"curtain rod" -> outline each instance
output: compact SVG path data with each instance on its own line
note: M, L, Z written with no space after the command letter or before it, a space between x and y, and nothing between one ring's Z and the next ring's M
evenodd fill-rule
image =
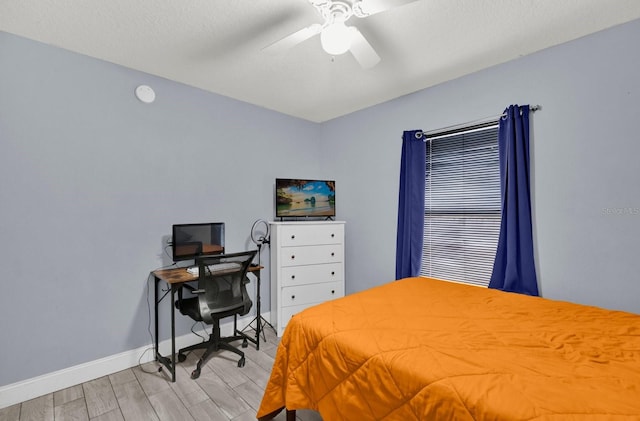
M507 115L503 113L498 115L472 121L467 123L459 124L438 129L429 131L419 131L415 133L416 139L426 138L430 135L435 134L446 134L446 132L458 131L463 128L468 128L471 130L476 130L479 128L487 127L498 123L499 119ZM534 112L543 108L539 105L530 106L530 111Z

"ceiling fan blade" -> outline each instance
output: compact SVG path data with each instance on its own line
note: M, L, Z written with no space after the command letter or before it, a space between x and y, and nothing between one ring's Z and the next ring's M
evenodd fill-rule
M417 1L418 0L358 0L354 6L354 8L358 8L360 12L365 16L369 16L378 13L397 7Z
M261 49L267 53L276 54L282 53L298 44L318 34L322 31L322 25L316 23L291 34Z
M367 69L374 67L381 59L373 48L358 29L353 27L353 36L350 51L361 66L362 68Z

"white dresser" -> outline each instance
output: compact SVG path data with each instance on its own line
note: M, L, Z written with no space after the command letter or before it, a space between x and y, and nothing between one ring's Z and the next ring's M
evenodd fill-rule
M344 221L319 221L315 222L271 222L271 321L277 331L277 335L281 336L288 321L293 315L310 306L335 298L344 297Z

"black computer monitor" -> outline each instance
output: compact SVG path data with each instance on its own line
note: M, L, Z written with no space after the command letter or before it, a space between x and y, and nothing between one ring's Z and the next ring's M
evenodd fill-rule
M174 224L172 227L172 256L174 262L186 260L192 260L199 256L213 255L224 253L225 227L224 223L217 222L215 223L206 223Z

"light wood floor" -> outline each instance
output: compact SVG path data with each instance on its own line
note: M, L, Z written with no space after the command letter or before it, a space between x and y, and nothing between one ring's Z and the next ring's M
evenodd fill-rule
M190 375L202 351L197 350L190 354L185 362L178 365L175 384L170 382L166 374L157 372L158 364L153 362L119 372L18 404L0 410L0 421L80 421L84 420L101 421L175 421L198 420L243 421L256 420L256 413L273 364L278 339L272 330L266 329L267 343L261 341L259 352L251 342L245 350L246 364L241 368L237 367L238 356L225 350L213 355L202 368L201 376L196 380L191 380ZM321 417L314 411L297 411L299 421L321 421ZM279 421L286 420L283 412L275 418ZM233 343L240 345L240 341Z

